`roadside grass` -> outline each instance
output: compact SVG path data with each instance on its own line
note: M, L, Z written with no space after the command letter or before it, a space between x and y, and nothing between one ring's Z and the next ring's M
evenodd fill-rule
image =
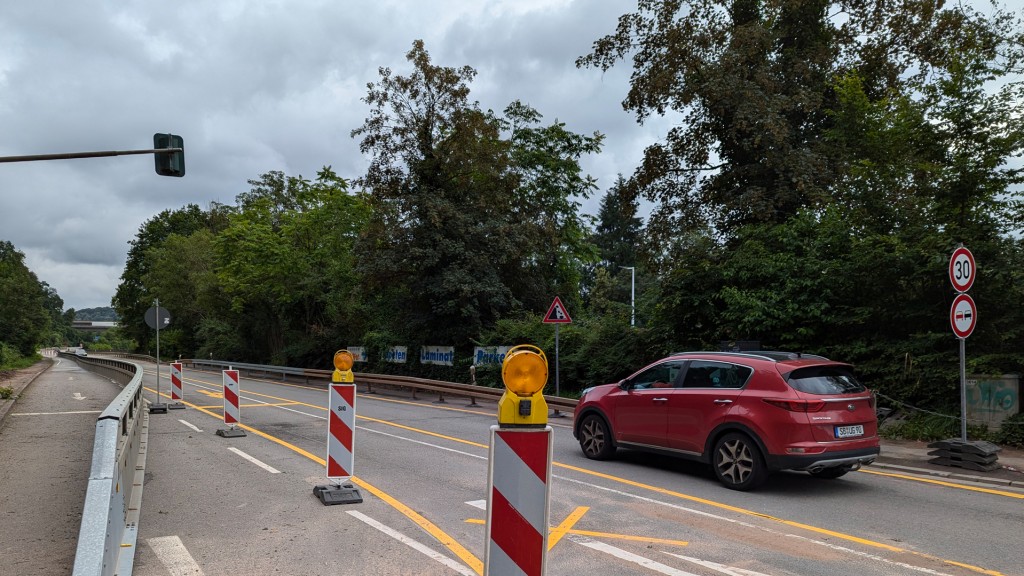
M13 389L9 387L0 386L0 399L5 400L10 399L13 395Z

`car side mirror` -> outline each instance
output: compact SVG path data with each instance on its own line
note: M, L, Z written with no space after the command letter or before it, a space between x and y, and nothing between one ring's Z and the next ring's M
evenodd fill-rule
M629 390L631 386L631 384L628 379L623 379L618 382L618 387L623 390Z

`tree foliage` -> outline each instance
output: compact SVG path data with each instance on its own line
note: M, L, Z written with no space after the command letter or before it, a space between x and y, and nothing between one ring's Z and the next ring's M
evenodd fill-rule
M369 84L365 101L372 109L363 126L351 132L371 161L368 172L356 182L368 189L372 212L370 225L357 248L366 291L377 293L377 316L395 332L411 336L430 333L443 341L467 342L510 311L541 306L553 291L578 291L580 262L590 257L576 198L589 193L594 181L580 173L579 157L599 149L601 135L581 136L567 130L562 122L540 127L541 114L520 102L513 102L500 118L469 100L469 85L476 73L471 67L452 68L433 64L421 40L405 56L414 68L409 76L394 75L389 68L381 68L379 82ZM404 311L396 324L394 310Z

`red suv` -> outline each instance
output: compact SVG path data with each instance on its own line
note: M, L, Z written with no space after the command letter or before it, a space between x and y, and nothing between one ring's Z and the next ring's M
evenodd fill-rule
M616 384L608 384L585 389L575 410L574 434L587 458L608 459L618 447L665 453L709 463L724 487L749 491L764 482L770 472L787 469L807 471L815 477L834 479L873 461L880 452L874 395L855 379L850 365L813 355L765 351L748 353L696 352L677 353L648 366Z

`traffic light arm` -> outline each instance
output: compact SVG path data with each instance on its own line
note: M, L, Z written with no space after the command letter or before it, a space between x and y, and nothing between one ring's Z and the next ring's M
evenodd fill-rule
M183 148L163 148L159 149L108 151L84 152L37 155L11 156L0 156L0 163L5 163L35 161L71 159L109 157L127 155L156 154L162 154L184 152Z

